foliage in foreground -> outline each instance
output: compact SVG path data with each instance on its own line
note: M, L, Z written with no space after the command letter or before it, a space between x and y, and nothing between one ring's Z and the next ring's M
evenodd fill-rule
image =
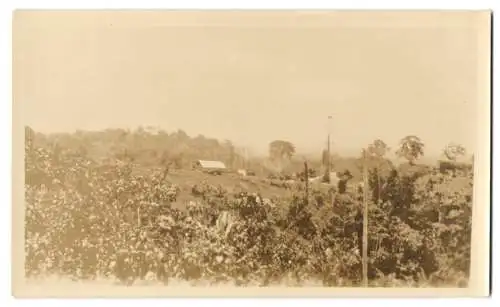
M362 205L360 194L332 195L312 190L309 199L304 199L304 192L299 190L293 199L269 201L256 194L239 193L232 196L222 189L201 184L191 191L199 201L188 203L184 211L171 207L181 190L170 184L165 169L143 176L131 175L133 165L129 163L99 164L77 155L28 146L26 150L26 175L25 194L26 200L25 265L27 277L60 275L78 279L115 278L129 284L138 279L153 279L166 283L172 280L203 281L263 286L286 282L298 285L313 280L327 286L353 286L361 283L361 267ZM379 178L373 171L370 184L371 190L369 236L369 278L373 286L466 286L469 272L472 193L472 181L459 192L449 193L447 185L450 178L437 172L423 178L401 176L396 172Z

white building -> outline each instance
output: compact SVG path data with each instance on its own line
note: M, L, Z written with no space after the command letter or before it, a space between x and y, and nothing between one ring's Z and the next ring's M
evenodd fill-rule
M195 164L195 169L211 172L216 172L220 173L226 170L227 169L224 163L220 161L219 161L198 160L197 160Z

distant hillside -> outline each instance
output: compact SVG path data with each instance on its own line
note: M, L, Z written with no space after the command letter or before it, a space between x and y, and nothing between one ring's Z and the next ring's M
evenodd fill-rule
M181 130L169 132L158 129L139 128L134 130L116 129L109 129L101 131L77 131L73 133L63 133L45 134L34 131L29 127L25 127L26 140L38 147L69 151L99 161L110 159L129 159L142 166L153 167L173 163L176 168L190 168L193 162L198 159L223 161L228 168L250 168L259 175L266 176L272 173L280 172L290 174L304 171L304 161L307 160L309 168L315 171L319 176L324 170L321 160L321 153L303 155L297 152L280 170L276 169L266 156L248 156L247 151L239 148L228 140L222 141L201 135L195 136L190 136ZM431 166L438 166L437 161L428 157L420 160L418 165L412 167L398 159L370 159L368 167L381 169L382 174L387 174L393 168L406 172L412 172L418 169L423 172ZM332 170L337 172L350 171L353 175L355 180L362 180L362 162L359 157L334 155L332 157Z
M135 130L109 129L102 131L79 131L71 133L41 134L26 126L26 138L38 147L69 151L100 161L112 158L129 159L141 165L150 166L161 165L172 161L179 168L190 167L192 162L199 159L212 160L221 160L229 167L241 167L244 163L244 158L230 141L221 141L200 135L195 137L190 136L181 130L170 133L161 130L152 132L141 128Z

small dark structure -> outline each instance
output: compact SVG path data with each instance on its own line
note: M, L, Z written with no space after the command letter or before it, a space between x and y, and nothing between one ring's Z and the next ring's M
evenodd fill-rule
M440 172L442 173L446 173L450 172L452 173L463 172L467 173L468 172L473 172L473 164L471 163L460 162L450 161L440 160L438 163Z
M339 177L340 179L337 184L338 191L340 194L344 194L346 192L347 186L347 182L353 178L353 177L350 171L348 170L346 170L342 173L338 175L340 175Z

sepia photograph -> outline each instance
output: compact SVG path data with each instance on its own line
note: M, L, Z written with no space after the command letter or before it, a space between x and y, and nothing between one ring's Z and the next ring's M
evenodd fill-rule
M18 10L13 13L12 48L13 96L13 290L15 297L172 296L268 296L403 295L418 295L487 296L490 256L489 237L485 237L483 226L489 224L490 198L490 11L155 11L82 11Z

